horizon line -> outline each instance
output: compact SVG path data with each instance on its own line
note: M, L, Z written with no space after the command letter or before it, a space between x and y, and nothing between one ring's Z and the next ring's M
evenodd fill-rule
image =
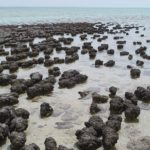
M99 6L101 7L97 6L0 6L0 8L109 8L120 9L118 8L123 9L129 8L132 9L136 9L141 8L150 9L150 7L138 7L140 6L134 7L136 6L132 7L122 7L116 6L118 7L104 6Z

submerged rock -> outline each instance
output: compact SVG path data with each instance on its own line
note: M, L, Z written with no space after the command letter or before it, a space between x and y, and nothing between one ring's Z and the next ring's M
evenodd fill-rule
M143 136L145 137L141 137L137 139L132 139L128 142L127 147L127 149L132 150L149 150L150 148L150 137L148 136Z

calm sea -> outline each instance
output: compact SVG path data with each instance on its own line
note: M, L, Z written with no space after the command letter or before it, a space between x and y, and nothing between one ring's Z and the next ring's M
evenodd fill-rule
M12 7L14 8L0 8L0 24L31 24L42 23L63 22L84 22L82 21L91 22L108 22L127 23L135 23L139 24L139 23L144 25L146 24L150 24L150 8L49 8L51 7L45 8L16 8Z

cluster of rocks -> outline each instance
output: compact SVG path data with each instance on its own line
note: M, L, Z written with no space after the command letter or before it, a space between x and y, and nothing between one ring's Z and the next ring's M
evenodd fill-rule
M22 108L14 109L13 107L5 106L7 107L2 107L0 110L0 143L1 145L4 144L7 138L8 137L10 141L11 145L10 146L12 150L15 150L23 147L26 141L26 137L24 132L28 127L28 121L30 113L26 110Z
M76 70L67 70L69 71L65 71L61 76L59 80L59 84L60 88L71 88L75 86L77 84L78 84L82 83L86 81L88 77L85 75L81 74Z
M0 39L0 56L4 56L5 60L0 62L0 86L10 86L10 93L0 94L0 145L4 144L8 136L10 143L10 148L13 150L40 150L39 146L33 143L26 145L26 136L25 131L28 126L28 121L30 113L26 110L21 108L15 109L11 105L16 105L19 101L18 99L20 94L27 93L28 98L31 99L37 96L47 95L53 91L56 81L55 77L61 76L58 83L60 88L71 88L80 83L86 82L87 76L79 73L77 70L70 70L66 71L61 74L59 67L54 67L55 64L70 63L74 62L79 59L79 53L80 47L71 45L74 40L74 36L80 34L80 38L83 42L81 53L83 55L87 54L91 60L96 58L97 53L105 52L109 55L115 55L116 50L110 48L109 44L101 43L109 37L104 33L114 35L113 39L116 41L116 49L119 50L120 56L127 56L130 61L134 58L129 52L124 50L125 45L128 41L123 40L123 36L118 36L115 34L124 34L128 37L130 29L136 29L135 34L140 34L139 27L134 25L129 26L125 25L124 26L112 24L107 24L100 23L96 24L90 23L57 23L59 24L24 25L20 28L17 26L1 26L3 33ZM119 139L118 132L121 128L122 119L120 115L124 114L127 121L135 121L140 114L140 109L138 106L138 100L145 102L150 102L150 87L145 88L141 87L137 88L134 93L128 92L125 93L125 99L116 95L118 89L113 86L109 88L109 96L96 93L92 93L92 103L90 107L90 112L93 116L86 122L84 128L76 132L77 141L76 146L82 150L95 150L100 147L103 146L105 150L109 150L113 148ZM43 65L48 68L48 77L43 79L43 75L41 73L37 72L31 74L29 79L19 79L12 73L16 73L21 68L30 68L36 65ZM73 150L61 145L57 146L56 140L51 137L45 139L45 150ZM139 55L143 59L150 60L150 56L147 52L147 47L140 41L134 41L132 45L141 46L135 50L135 54ZM129 65L127 67L130 71L131 78L135 79L140 77L142 68L144 65L144 61L140 60L136 60L137 69ZM105 122L96 114L101 111L99 105L107 103L110 98L110 114L107 121ZM47 103L42 103L40 107L40 114L41 118L52 116L54 109ZM109 60L104 63L101 59L96 59L95 62L95 67L103 66L112 67L116 64L114 60ZM92 46L92 42L87 42L88 34L93 35L92 38L100 42L100 46L96 49ZM52 57L54 50L58 53L63 50L65 54L65 58ZM34 41L35 37L44 38L46 39L36 44L35 45ZM61 35L61 37L56 40L53 36L55 35ZM64 37L65 34L70 35L73 37ZM8 70L10 74L2 73ZM10 48L10 52L3 48ZM83 97L88 93L82 93ZM139 36L144 37L144 33ZM149 43L150 39L145 41ZM108 27L112 25L112 29ZM44 56L40 56L41 52ZM29 45L26 44L28 41Z
M105 64L104 62L104 66L109 67L113 67L115 65L115 61L114 60L111 60L107 61ZM99 59L98 59L96 60L95 61L95 67L98 67L103 65L103 61Z
M50 68L48 71L49 75L52 75L56 77L60 75L61 74L60 69L59 67L52 67L54 68Z
M85 122L85 126L83 129L79 130L76 131L76 136L78 140L78 141L76 144L77 147L82 150L95 150L102 146L107 150L112 149L117 142L118 138L119 139L117 131L120 129L122 119L120 116L116 116L114 115L109 117L107 122L105 124L103 121L99 116L93 116L87 121L89 122ZM116 126L111 125L112 123ZM102 141L101 139L102 137Z
M122 98L118 96L116 96L117 92L118 89L113 86L109 88L109 92L110 92L109 96L103 95L101 95L97 93L96 92L92 93L92 103L90 107L90 112L93 116L90 118L88 122L85 122L85 126L83 129L79 130L76 131L76 136L78 141L76 144L77 147L82 150L95 150L102 146L107 150L112 149L115 145L116 144L118 139L119 139L118 132L121 128L122 117L121 116L124 111L124 114L127 122L132 122L137 120L139 115L140 115L140 109L138 105L138 100L140 100L144 102L149 102L150 98L150 89L148 86L146 89L142 87L138 87L135 91L134 93L129 92L125 92L125 99ZM97 113L101 111L98 105L99 104L107 103L109 98L111 98L110 101L110 115L105 123L103 121L99 116ZM90 93L83 92L79 92L80 96L85 96Z

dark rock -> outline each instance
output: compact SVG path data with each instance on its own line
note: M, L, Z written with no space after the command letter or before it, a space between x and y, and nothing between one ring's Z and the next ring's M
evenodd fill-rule
M115 61L111 60L110 60L104 64L105 66L109 67L113 67L115 65Z
M75 134L77 137L77 139L80 139L83 134L87 134L91 135L96 136L98 135L96 131L93 127L87 127L89 128L86 127L80 130L77 130Z
M61 64L65 62L65 60L63 59L57 58L59 57L54 57L54 63L57 64Z
M65 58L65 62L66 64L71 63L79 59L79 57L77 53L75 53L73 54L68 56L68 54Z
M117 44L117 49L123 49L124 46L119 44L118 46Z
M131 78L135 79L140 77L141 71L138 69L131 69L130 72Z
M108 44L101 44L100 48L99 46L98 49L99 51L106 50L108 50L109 46Z
M10 146L12 150L18 150L22 148L25 144L26 140L26 137L24 133L22 132L12 132L9 137L11 144L11 146Z
M49 75L59 76L61 73L59 67L52 67L54 68L50 68L48 71Z
M131 101L134 105L137 105L138 102L137 99L133 93L129 92L125 92L125 97L126 99Z
M132 69L133 67L131 65L127 65L127 69Z
M30 114L28 111L22 108L19 108L15 110L15 113L17 117L22 117L24 119L28 119Z
M94 49L90 49L89 51L89 55L90 59L94 59L96 56L97 50Z
M121 124L122 120L121 116L115 115L111 115L108 119L107 123L106 121L106 126L107 126L115 130L115 131L119 131L121 127Z
M125 115L126 119L131 121L137 119L137 118L140 114L140 108L138 106L134 105L130 105L125 111Z
M117 88L113 86L109 88L110 96L115 96L117 91Z
M108 100L108 96L97 94L98 93L94 93L93 92L92 97L93 102L98 103L106 103Z
M9 67L10 73L12 73L16 72L19 68L18 64L16 63L10 63Z
M44 59L45 58L42 57L38 58L38 62L39 64L43 64L44 63Z
M103 65L103 61L102 61L98 59L98 60L95 61L95 67L99 67L99 66Z
M59 86L62 88L70 88L76 85L77 84L82 83L86 81L88 77L85 75L80 74L78 71L74 70L68 70L70 71L66 71L64 72L59 80Z
M87 134L83 134L80 138L78 142L76 144L79 149L84 150L94 150L98 149L101 145L101 140L96 137L92 135Z
M22 132L28 128L28 120L26 119L20 118L22 117L16 117L18 118L14 118L11 122L10 129L12 131Z
M48 138L47 137L44 143L45 145L45 150L57 150L57 144L55 140L56 139L54 139L51 137Z
M60 145L59 144L58 150L73 150L75 149L70 149L64 146Z
M81 51L81 55L82 53L83 55L88 53L88 49L82 49Z
M103 133L103 140L102 138L103 145L105 150L110 150L114 147L118 140L119 139L118 134L115 130L109 127L105 127L103 130L102 135Z
M99 112L100 110L100 109L96 103L92 103L90 107L90 112L91 114L95 114Z
M30 76L31 80L33 80L34 83L37 83L41 81L43 77L43 75L38 72L34 72L36 73L32 73Z
M54 63L54 61L50 59L46 59L44 63L44 64L45 67L49 67L53 65Z
M136 63L137 66L143 66L144 64L144 62L139 60L137 60Z
M129 52L125 51L121 51L123 52L120 52L120 56L124 56L129 55Z
M40 149L36 144L32 143L33 144L26 145L20 150L40 150Z
M129 60L132 60L133 59L133 55L130 54L128 57Z
M124 102L122 98L120 97L117 97L113 98L110 102L110 110L112 114L121 114L124 110Z
M40 82L28 88L27 91L28 98L32 99L33 98L37 96L45 95L48 94L53 91L53 87L54 89L53 85L56 81L55 78L51 77L47 78L49 79L43 80Z
M14 105L18 103L19 102L18 99L18 94L16 93L9 93L7 94L0 94L0 107Z
M10 84L11 79L10 75L6 74L0 74L0 86L6 86Z
M149 102L150 100L150 91L149 90L142 87L137 87L137 88L134 93L136 97L140 100L144 101L145 102Z
M10 110L6 107L4 107L0 109L0 123L4 124L2 123L4 123L8 125L10 123L11 119L11 114Z
M53 108L47 103L42 103L40 107L40 113L41 117L47 117L51 116L53 112Z
M101 135L102 131L102 130L104 126L103 120L98 116L92 116L87 123L86 121L85 123L86 127L93 127L96 131L98 135Z
M28 55L30 58L35 57L37 57L39 55L39 51L32 51L28 53Z
M126 44L126 41L118 41L115 43L120 44Z
M85 98L90 92L91 91L79 91L78 94L79 94L81 98Z
M28 68L33 67L34 64L35 66L36 62L35 60L30 60L22 62L21 67L24 68Z
M26 89L27 89L26 85L26 81L23 79L15 79L11 81L11 92L14 92L20 94L25 93Z
M9 129L7 125L3 124L0 123L0 146L3 145L6 140L6 139L9 134Z
M87 38L86 39L87 35L88 34L82 34L84 35L80 35L80 39L82 40L86 40Z
M113 49L109 49L111 50L107 50L107 54L113 55L115 53Z
M0 65L0 73L4 72L3 71L3 67L4 66Z

